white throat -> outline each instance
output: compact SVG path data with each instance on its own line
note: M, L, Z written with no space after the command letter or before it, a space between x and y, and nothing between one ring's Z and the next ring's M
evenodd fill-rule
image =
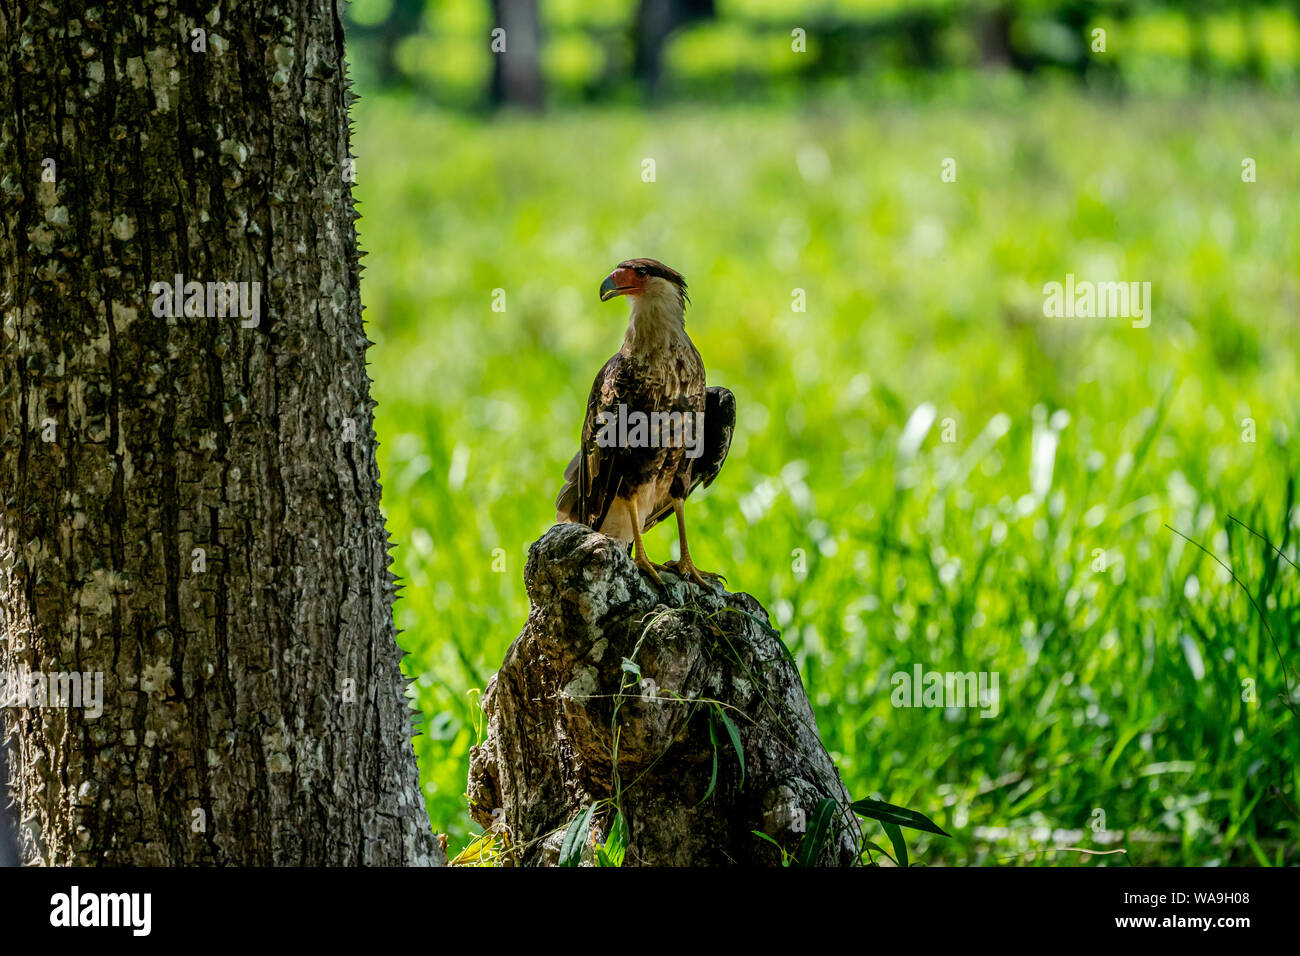
M679 290L674 284L658 277L652 277L643 294L630 297L631 312L622 350L625 354L642 354L670 349L684 341L689 342L684 325L684 304Z

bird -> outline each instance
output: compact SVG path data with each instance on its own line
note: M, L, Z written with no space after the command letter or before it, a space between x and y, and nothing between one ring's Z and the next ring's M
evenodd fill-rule
M590 390L580 436L580 450L568 464L556 503L558 523L580 523L631 547L636 567L662 588L661 570L668 570L707 588L722 576L698 570L688 548L683 503L697 488L711 485L728 455L736 419L735 399L730 389L707 385L704 361L685 330L685 312L689 299L686 280L679 272L652 258L634 258L621 261L599 285L600 302L626 296L631 308L622 347L601 367ZM680 559L658 566L648 559L641 535L671 514L676 515Z

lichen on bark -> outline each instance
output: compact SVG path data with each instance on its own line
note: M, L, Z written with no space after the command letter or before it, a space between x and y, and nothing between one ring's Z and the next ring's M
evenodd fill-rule
M577 524L552 527L530 550L524 574L531 605L529 618L485 692L486 739L472 751L468 793L474 820L499 832L507 864L544 865L556 863L565 829L582 808L601 802L590 843L605 841L617 807L630 827L625 865L761 865L781 862L780 850L752 832L763 831L790 854L798 853L818 803L829 798L839 807L818 863L843 866L856 862L861 835L838 772L824 747L796 666L760 604L747 594L698 587L664 571L662 590L646 580L617 542Z
M420 864L437 856L416 778L409 709L392 618L393 582L380 500L350 179L347 81L338 11L332 0L225 3L196 17L172 5L0 3L0 381L0 672L101 674L104 713L48 705L3 709L24 861L51 864ZM258 315L156 315L154 283L260 283Z

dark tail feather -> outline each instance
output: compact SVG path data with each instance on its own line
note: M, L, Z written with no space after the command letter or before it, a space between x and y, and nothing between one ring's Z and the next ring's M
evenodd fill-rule
M703 448L697 471L706 488L716 478L728 453L736 419L736 408L734 395L725 387L715 386L706 389L706 401Z
M581 516L577 513L580 506L579 483L578 479L580 452L572 460L566 468L564 474L565 481L556 500L557 514L556 518L557 522L581 522Z

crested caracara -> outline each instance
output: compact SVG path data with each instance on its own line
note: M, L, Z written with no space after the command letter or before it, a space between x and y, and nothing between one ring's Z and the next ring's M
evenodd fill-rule
M656 583L662 584L657 569L666 568L707 587L705 576L690 560L682 504L697 487L712 483L727 456L735 421L735 401L729 389L707 386L701 357L685 331L686 282L678 272L653 259L640 258L623 261L600 285L600 301L627 295L631 308L624 343L597 374L589 395L581 435L581 449L565 470L565 482L557 499L557 521L581 523L625 543L633 543L635 564ZM680 560L656 566L646 556L641 534L672 513L676 516L680 545Z

